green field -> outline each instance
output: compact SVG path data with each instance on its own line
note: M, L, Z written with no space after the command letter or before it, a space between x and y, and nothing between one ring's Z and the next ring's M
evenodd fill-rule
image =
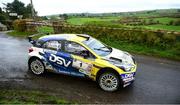
M164 17L162 18L154 18L155 21L158 21L162 24L166 24L164 25L169 24L169 22L173 20L177 20L179 18L172 18L168 17Z
M69 19L66 21L70 24L75 25L88 25L105 26L115 28L120 28L124 27L127 28L127 27L132 28L141 28L153 30L160 30L175 31L180 32L180 26L167 25L170 21L174 21L178 19L180 18L172 18L166 17L158 18L160 17L156 18L153 18L154 21L159 21L159 24L151 25L140 25L132 26L120 24L120 23L117 21L121 19L121 17L107 17L101 18L103 17L99 18L101 17L85 18L74 17ZM143 19L147 21L151 20L148 18Z
M144 28L152 30L164 30L175 31L180 32L180 26L176 26L162 25L149 25L147 26L142 26L142 28Z
M71 18L66 21L69 23L75 25L81 25L91 22L99 22L110 21L114 21L120 19L119 17L105 17L103 18L98 17L94 18Z

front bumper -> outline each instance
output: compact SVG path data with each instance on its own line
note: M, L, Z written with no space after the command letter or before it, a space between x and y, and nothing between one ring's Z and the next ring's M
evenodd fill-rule
M130 73L122 74L120 75L121 77L123 87L125 87L131 84L135 79L135 72Z

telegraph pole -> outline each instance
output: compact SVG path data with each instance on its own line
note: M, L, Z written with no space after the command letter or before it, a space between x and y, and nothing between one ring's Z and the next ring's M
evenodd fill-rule
M30 0L31 4L31 12L32 18L33 20L35 15L34 14L34 9L32 0Z

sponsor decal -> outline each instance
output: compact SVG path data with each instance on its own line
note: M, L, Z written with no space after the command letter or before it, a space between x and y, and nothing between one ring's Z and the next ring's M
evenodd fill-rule
M129 78L133 77L134 74L132 73L130 74L126 74L125 73L124 78Z
M57 54L57 51L48 49L44 49L44 52L48 53Z
M70 72L58 70L58 73L66 74L70 74Z
M64 58L57 56L53 54L50 54L49 59L50 61L58 64L63 66L68 67L71 63L71 61L67 61L66 63L66 60Z
M79 70L79 72L80 72L87 75L91 75L92 66L94 66L90 63L86 63L82 61L75 59L74 59L72 64L72 68L73 67Z
M135 79L134 77L135 73L130 73L128 74L121 74L122 80L123 78L124 83L127 83Z

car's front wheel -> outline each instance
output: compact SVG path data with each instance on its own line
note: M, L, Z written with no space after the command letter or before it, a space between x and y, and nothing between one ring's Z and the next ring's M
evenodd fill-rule
M29 68L33 73L37 75L41 75L45 73L45 68L43 62L41 60L34 58L36 59L31 59L29 63Z
M118 76L114 73L112 72L106 72L104 73L103 73L99 76L98 81L100 87L105 91L113 92L114 91L118 90L120 84Z

